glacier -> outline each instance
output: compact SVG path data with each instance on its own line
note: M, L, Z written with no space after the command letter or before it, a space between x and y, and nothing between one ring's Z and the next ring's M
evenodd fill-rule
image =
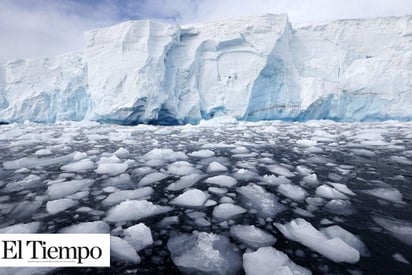
M236 18L194 25L176 25L147 20L126 22L110 27L85 32L85 48L80 52L45 58L37 58L11 61L0 65L0 122L8 123L29 121L43 123L86 120L131 125L142 123L168 125L193 123L219 116L228 116L240 120L256 121L265 120L302 121L316 119L329 119L337 121L378 121L394 119L410 121L412 117L412 31L412 16L341 20L321 23L292 26L286 15L267 14L262 16Z

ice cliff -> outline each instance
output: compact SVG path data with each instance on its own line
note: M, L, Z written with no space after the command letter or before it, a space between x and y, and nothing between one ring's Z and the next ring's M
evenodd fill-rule
M0 66L0 122L22 122L26 120L37 122L52 122L66 120L93 120L112 123L130 124L143 123L168 124L193 123L216 116L227 115L242 120L280 119L287 120L330 119L341 121L378 121L388 119L411 120L412 113L412 16L337 21L292 27L286 15L267 15L259 17L246 17L189 26L179 26L150 21L130 21L112 27L88 31L85 36L86 43L84 51L50 58L39 58L13 61Z

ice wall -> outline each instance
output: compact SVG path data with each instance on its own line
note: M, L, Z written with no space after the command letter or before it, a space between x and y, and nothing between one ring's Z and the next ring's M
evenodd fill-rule
M299 75L301 102L301 112L297 118L302 119L310 119L327 118L336 120L353 121L395 119L403 119L410 120L412 114L412 101L412 16L351 20L342 20L323 24L303 26L296 28L291 44L290 50L293 56L296 69Z
M329 119L340 121L376 121L388 119L410 120L412 116L412 31L412 16L337 21L310 25L292 26L285 15L267 15L255 17L246 17L188 26L173 25L150 21L131 21L110 27L87 32L85 51L49 58L41 58L13 61L0 66L0 122L21 122L27 120L39 122L53 122L63 120L94 120L111 123L133 124L142 123L169 124L193 123L216 116L227 115L243 120L281 119L286 120Z
M34 122L50 123L67 120L76 121L83 120L89 105L89 96L87 90L87 69L86 65L83 61L82 54L76 53L48 58L41 58L21 60L16 60L5 65L2 71L0 69L0 84L4 79L4 84L3 88L0 87L0 121L5 122L23 122L27 120Z

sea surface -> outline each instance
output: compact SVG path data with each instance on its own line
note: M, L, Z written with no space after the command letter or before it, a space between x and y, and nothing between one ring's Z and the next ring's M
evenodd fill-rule
M0 232L9 232L12 225L19 225L33 233L56 233L63 229L79 223L101 221L107 224L111 235L124 238L124 229L141 222L151 229L153 244L137 252L141 259L139 264L128 263L124 258L112 258L111 268L88 268L34 269L35 272L57 274L181 274L181 269L175 263L167 244L171 236L177 236L183 233L205 232L227 237L239 256L256 250L229 233L233 225L253 225L277 238L272 247L286 254L290 260L316 274L412 274L412 128L412 123L392 121L377 123L339 123L328 121L312 121L304 123L264 122L251 123L228 120L212 120L197 125L169 126L138 125L133 127L90 123L63 123L51 125L35 124L0 125ZM355 263L336 262L300 241L287 238L275 224L288 224L295 219L303 219L317 230L336 225L354 235L366 248ZM128 199L149 201L158 206L171 206L170 212L148 214L144 217L112 217L110 211ZM264 214L252 204L248 203L240 191L241 186L260 186L265 194L273 194L278 203L286 207L270 215ZM201 205L170 203L178 196L191 189L201 190L209 198ZM223 203L230 203L244 208L244 213L222 219L213 215L214 208ZM106 200L110 194L124 190L131 191L148 186L154 190L144 197L123 197L110 204ZM74 180L92 180L63 194L51 188L54 184L70 183ZM49 202L69 198L72 206L56 212ZM169 186L188 175L198 175L191 180L183 181L181 190ZM14 272L24 274L28 269L0 269L0 273ZM223 175L228 177L214 181L208 178Z

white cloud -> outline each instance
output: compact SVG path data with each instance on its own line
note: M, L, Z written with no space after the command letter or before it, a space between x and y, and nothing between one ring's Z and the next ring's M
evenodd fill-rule
M49 56L82 49L83 45L83 31L90 29L105 26L130 19L153 18L164 21L182 23L190 23L220 19L237 16L256 15L267 13L288 13L290 20L295 23L321 21L345 18L360 18L382 16L412 14L412 0L253 0L120 0L13 0L0 0L0 62L11 59L41 56Z

